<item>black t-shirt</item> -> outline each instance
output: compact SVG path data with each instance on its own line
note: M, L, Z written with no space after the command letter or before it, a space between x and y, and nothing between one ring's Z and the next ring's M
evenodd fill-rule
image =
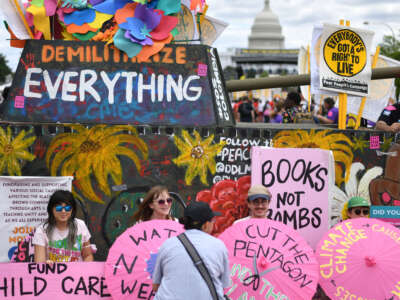
M252 104L248 102L243 102L239 107L238 111L240 115L240 121L243 122L252 122L252 111L254 110Z
M389 126L393 124L394 123L400 122L400 104L398 103L396 104L387 106L382 112L378 120L379 121L383 121Z

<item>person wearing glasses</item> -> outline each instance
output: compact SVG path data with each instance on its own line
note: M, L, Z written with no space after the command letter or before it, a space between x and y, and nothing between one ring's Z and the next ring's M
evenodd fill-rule
M158 185L150 189L145 196L138 209L134 214L132 218L135 225L140 222L158 219L176 220L170 214L171 209L173 200L168 191L167 187Z
M254 185L249 189L248 194L247 203L249 211L249 216L235 221L234 224L252 218L267 218L267 214L272 196L269 190L265 186L261 185Z
M48 218L44 223L37 227L33 238L34 252L34 256L35 262L40 263L45 262L51 264L55 262L90 261L94 261L90 241L91 235L83 220L75 218L76 214L76 202L71 192L63 190L58 190L53 193L50 198L47 206Z
M348 219L353 219L363 217L369 217L370 211L370 204L366 199L362 197L356 196L357 197L352 197L348 202L347 213Z

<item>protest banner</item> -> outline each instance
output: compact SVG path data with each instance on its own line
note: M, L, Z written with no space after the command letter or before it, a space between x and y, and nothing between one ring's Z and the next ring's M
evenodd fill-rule
M362 117L373 122L377 121L384 108L394 102L396 97L395 94L395 87L393 78L388 78L390 79L374 80L372 81L370 87L370 93L366 100L365 107L363 111ZM376 67L380 68L389 67L400 66L400 62L398 61L382 55L379 56ZM348 98L347 109L348 113L351 113L357 115L361 102L361 98L359 97L353 96ZM392 102L388 101L392 100Z
M271 148L253 147L251 155L252 159L251 166L251 179L252 185L261 184L268 188L272 194L272 199L269 207L268 218L273 220L280 221L292 227L300 233L312 247L315 247L322 235L329 229L330 219L330 214L331 188L334 184L334 162L332 152L319 149L305 149L287 148L283 149Z
M370 217L373 218L379 219L382 221L388 222L395 226L399 228L400 226L400 206L374 206L374 205L370 207Z
M321 37L320 64L320 89L324 90L361 96L368 96L370 91L371 71L371 61L370 57L373 32L364 30L330 24L324 24Z
M110 300L112 299L108 291L106 282L104 276L104 262L76 262L72 263L55 263L51 265L47 264L25 263L0 263L0 299L32 299L51 300L55 299L60 300L68 300L105 299Z
M25 122L107 123L112 124L180 125L207 126L217 125L226 126L234 124L229 99L227 95L218 56L216 49L201 45L168 45L146 61L140 61L135 57L131 59L117 49L100 42L85 42L56 40L51 41L28 40L22 54L4 110L3 120Z
M55 191L61 189L70 191L73 178L68 176L62 177L34 177L0 176L0 193L2 197L0 204L0 230L2 243L0 245L0 262L5 262L9 261L17 246L17 243L23 241L35 228L38 225L47 219L47 206L50 195Z

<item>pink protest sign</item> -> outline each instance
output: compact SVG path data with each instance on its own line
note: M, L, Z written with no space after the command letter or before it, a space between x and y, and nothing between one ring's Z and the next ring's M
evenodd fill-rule
M380 137L378 136L370 136L370 149L380 149Z
M70 300L101 299L112 300L107 288L106 282L104 276L104 262L74 262L72 263L56 263L52 265L29 263L0 263L0 299L23 299L60 300Z
M201 76L207 76L208 68L206 64L199 63L198 66L198 75Z
M334 162L333 157L330 151L318 149L305 149L271 148L253 147L252 152L251 173L252 185L258 184L262 184L268 188L272 194L272 199L269 207L268 216L271 219L282 222L292 227L300 233L312 247L315 247L322 236L329 228L330 222L330 192L334 184Z
M15 97L14 106L16 108L24 108L25 97L23 96L17 96Z

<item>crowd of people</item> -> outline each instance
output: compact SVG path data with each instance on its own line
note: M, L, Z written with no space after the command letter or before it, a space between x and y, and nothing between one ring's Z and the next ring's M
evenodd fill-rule
M259 99L255 98L251 100L249 96L242 96L237 101L233 101L232 106L235 118L238 122L251 122L274 123L294 123L303 122L307 117L312 122L318 123L337 124L338 120L338 110L335 106L335 102L333 98L325 98L323 104L318 109L313 99L311 103L310 110L309 112L307 103L300 93L294 92L289 92L285 100L277 96L271 100L263 102Z
M227 299L224 295L224 289L230 286L230 273L227 248L222 241L212 236L215 219L221 213L212 211L208 203L199 201L191 201L184 210L183 217L178 220L172 217L170 213L173 200L165 186L155 186L147 193L133 217L133 222L138 223L151 220L167 220L178 221L184 226L185 232L177 237L173 237L165 241L159 250L152 277L155 300L169 300L190 299L195 294L197 299ZM57 262L90 261L94 260L90 241L91 235L83 220L76 218L77 208L72 192L59 190L50 197L47 208L48 216L47 220L37 228L33 238L35 262L51 264ZM273 196L269 190L262 185L254 185L248 190L247 201L249 212L248 217L236 220L234 224L253 218L267 218L267 213ZM352 197L344 208L343 219L349 219L369 216L370 203L362 197ZM181 241L183 235L187 239L198 258L198 262L193 258L187 245ZM314 299L327 299L320 287ZM208 275L201 274L200 268L205 269Z
M324 98L321 105L317 105L312 98L310 108L308 110L308 103L300 93L296 92L289 92L285 100L277 96L272 99L263 102L259 99L247 96L243 96L232 102L232 109L237 122L283 123L305 123L328 124L338 124L339 112L335 100L331 97ZM377 123L361 118L361 127L376 128L374 129L395 133L400 132L400 104L389 104L381 113ZM347 114L347 121L348 127L351 122L355 125L355 117Z

